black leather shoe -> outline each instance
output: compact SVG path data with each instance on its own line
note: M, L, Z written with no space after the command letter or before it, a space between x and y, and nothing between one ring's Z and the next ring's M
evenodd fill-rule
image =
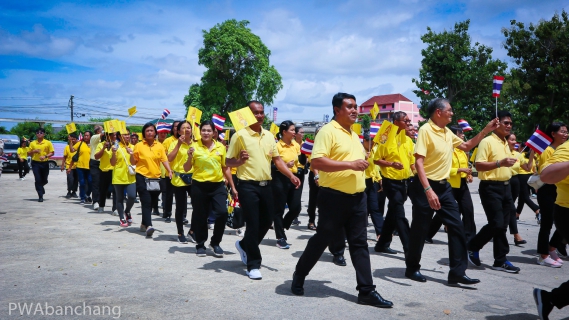
M516 246L519 245L525 244L528 242L525 240L519 240L521 241L514 240L514 242Z
M426 238L425 241L425 243L433 244L433 239L431 238Z
M302 277L296 274L296 272L294 272L291 287L291 292L295 295L301 296L304 295L304 291L303 287L305 279L305 277Z
M369 305L381 308L389 308L393 307L393 303L390 301L386 300L383 298L381 296L378 292L374 290L374 291L364 295L365 294L359 294L357 303L360 304L365 305Z
M397 254L397 251L394 250L389 247L381 247L375 246L374 248L375 252L377 252L389 254Z
M38 202L43 202L43 197L40 197L38 200Z
M342 266L346 266L346 262L344 256L342 255L335 255L333 258L333 262L335 265Z
M448 284L451 285L456 285L460 283L460 284L471 285L479 283L481 281L478 279L472 279L465 275L461 276L453 276L449 275L448 280Z
M404 276L414 281L422 282L426 282L427 281L425 277L419 272L421 271L409 272L406 271Z

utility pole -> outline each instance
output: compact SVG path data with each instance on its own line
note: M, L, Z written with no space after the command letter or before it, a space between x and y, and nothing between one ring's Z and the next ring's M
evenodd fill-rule
M73 122L73 100L74 96L72 95L71 95L68 103L68 107L69 107L71 112L70 114L71 118L71 122Z

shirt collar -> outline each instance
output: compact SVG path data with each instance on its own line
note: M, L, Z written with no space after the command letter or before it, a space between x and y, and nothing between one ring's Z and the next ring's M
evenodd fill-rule
M429 118L428 122L431 126L433 130L433 131L438 132L445 133L446 131L446 127L444 127L442 128L437 125L430 119Z
M292 140L291 144L288 144L281 139L277 142L283 147L293 147L294 145L294 140Z
M501 139L494 133L493 132L491 136L498 140L499 141L503 144L507 144L507 141L505 139Z
M346 133L348 134L352 134L349 132L335 120L332 120L331 123L335 128L342 130Z
M256 136L254 135L261 136L261 137L265 134L265 130L262 128L261 127L261 132L260 134L257 132L253 130L248 126L246 128L245 126L245 130L252 136Z

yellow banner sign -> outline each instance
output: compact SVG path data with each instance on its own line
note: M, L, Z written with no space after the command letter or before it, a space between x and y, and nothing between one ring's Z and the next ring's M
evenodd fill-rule
M258 122L254 115L249 107L245 107L238 110L228 113L230 118L236 131L238 131L242 129Z
M372 120L375 120L379 112L380 111L378 106L377 103L374 103L374 107L370 110L370 113Z
M358 135L362 135L362 128L361 123L353 123L351 127L352 131L353 131Z
M77 131L76 126L74 123L70 123L66 125L66 129L68 133L69 134L70 134Z
M137 113L137 109L136 106L134 106L128 109L129 117L131 117L135 114Z
M195 123L200 124L201 122L202 111L194 107L192 107L190 106L188 110L188 111L186 119L189 123Z
M271 124L270 131L276 138L278 131L279 133L279 126L277 126L274 122Z
M384 120L379 131L375 137L373 141L376 143L386 145L384 144L389 144L395 142L395 139L397 134L397 130L398 128L390 122L386 120Z

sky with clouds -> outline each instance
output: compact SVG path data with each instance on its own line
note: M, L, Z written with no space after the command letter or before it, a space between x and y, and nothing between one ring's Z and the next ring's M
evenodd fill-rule
M331 111L331 96L338 91L354 93L360 103L375 95L400 93L417 102L411 78L418 77L423 44L420 38L428 26L437 32L453 28L455 22L471 19L471 39L494 48L494 57L511 62L502 46L501 28L509 26L512 19L528 23L551 18L555 12L569 11L569 4L565 1L507 0L449 1L412 0L390 1L369 0L239 1L194 0L166 1L37 1L3 0L0 4L0 118L33 118L69 120L68 102L70 95L74 95L75 111L87 115L75 120L86 120L90 117L124 117L127 108L136 105L139 111L137 124L159 116L164 108L170 109L172 118L184 118L183 98L191 84L199 82L204 70L197 62L197 53L202 44L202 32L228 19L248 20L252 31L257 34L272 52L270 59L283 78L283 88L278 94L273 106L278 108L278 120L320 120Z

